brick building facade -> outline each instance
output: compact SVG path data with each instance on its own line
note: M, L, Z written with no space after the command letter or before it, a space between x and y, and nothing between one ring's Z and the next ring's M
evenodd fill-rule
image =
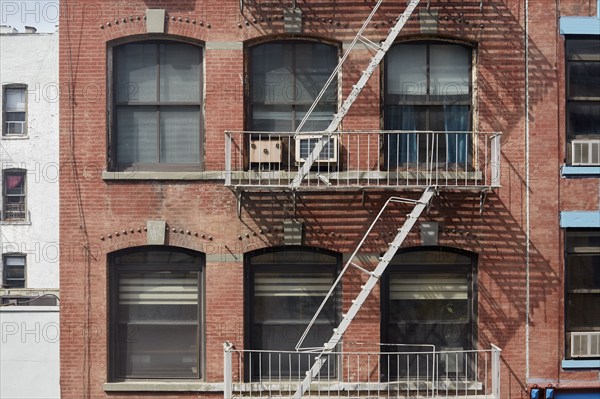
M492 395L487 386L491 379L467 352L500 348L501 398L526 398L533 388L555 386L557 395L595 395L600 391L597 354L582 360L571 350L571 332L589 331L590 340L597 336L598 244L598 160L574 158L572 140L597 140L599 132L594 98L598 96L596 4L585 2L509 1L422 1L342 122L342 133L329 143L328 154L296 191L287 187L312 142L278 132L293 131L375 3L327 2L243 2L141 0L129 2L93 1L61 3L60 80L70 94L61 101L61 222L61 386L63 398L188 397L223 397L223 342L231 342L244 358L233 372L237 382L269 377L291 379L307 367L300 358L259 365L247 350L292 351L305 323L389 196L418 199L427 185L439 189L344 337L343 350L375 352L368 367L369 381L391 381L424 365L391 366L379 344L435 345L442 354L432 364L437 374L446 373L446 388L431 379L429 389L470 395L448 382L474 382L474 392ZM305 129L322 131L376 52L369 43L355 47ZM368 276L351 266L305 343L321 346ZM414 205L391 205L366 240L357 264L371 271ZM382 41L405 7L405 2L384 2L364 34L374 42ZM588 71L585 95L567 97L566 59ZM585 256L572 281L588 281L581 286L566 286L566 246ZM559 33L572 15L592 21L590 31ZM340 356L329 379L360 373ZM490 362L492 352L481 352L481 364Z

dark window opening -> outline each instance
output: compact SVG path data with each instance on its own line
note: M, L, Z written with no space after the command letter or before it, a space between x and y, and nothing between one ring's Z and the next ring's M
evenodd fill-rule
M302 376L312 365L315 355L293 353L300 338L337 277L341 259L339 255L326 251L292 247L263 250L246 256L247 297L247 349L273 351L273 355L255 353L247 355L246 362L251 375L245 376L254 380L260 376L274 376L289 377ZM303 344L303 348L322 347L330 338L339 320L340 303L339 290L337 290L322 311ZM331 357L321 371L322 376L334 376L336 372L337 362Z
M160 41L123 44L114 49L113 79L114 89L113 93L112 148L113 166L118 169L140 168L148 170L157 169L199 169L202 162L203 120L202 109L203 65L203 50L199 46L177 42Z
M203 255L191 251L169 248L148 247L116 253L110 257L111 278L112 356L110 365L113 377L118 379L159 378L193 378L197 379L202 377L201 363L203 342L202 315L203 280L202 273L204 262Z
M469 47L457 44L438 42L412 42L393 45L386 56L384 83L384 129L404 131L407 133L385 135L384 140L384 159L386 168L393 169L408 165L424 164L429 162L446 163L465 168L472 163L472 137L466 133L471 130L472 81L471 77L472 51ZM412 131L426 131L447 132L443 135L418 134Z

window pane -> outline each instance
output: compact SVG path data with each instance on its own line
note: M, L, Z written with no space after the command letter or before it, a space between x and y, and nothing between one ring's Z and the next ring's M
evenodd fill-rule
M470 76L470 50L464 46L447 44L432 44L430 47L430 94L435 97L444 97L437 99L446 102L460 100L468 100Z
M16 266L10 266L6 266L5 274L8 279L23 279L25 278L25 274L24 265Z
M140 102L157 102L157 44L141 44L137 43L120 46L116 48L116 63L117 103Z
M569 80L568 93L569 97L589 97L600 98L600 62L571 62L569 65Z
M26 96L24 88L7 88L5 91L5 103L4 107L6 112L25 112L25 108Z
M568 38L566 41L566 51L568 59L584 59L593 57L600 60L600 41L596 39L572 39Z
M26 116L25 112L7 112L5 115L5 120L8 122L24 122L25 120L25 116Z
M117 351L120 357L120 374L130 377L196 377L198 373L198 351L199 289L198 285L199 271L161 271L159 272L121 272L119 278L118 309L118 333L120 337Z
M296 103L312 104L320 91L321 91L330 75L337 65L337 55L334 47L329 45L312 43L310 44L296 44L295 49ZM324 103L337 103L337 80L334 80L330 85L321 101Z
M565 238L566 240L567 251L570 253L575 252L580 253L584 252L591 253L596 253L600 252L600 230L589 230L577 231L567 230Z
M23 256L6 256L5 259L5 265L10 266L24 266L25 264L25 257Z
M129 107L118 107L116 111L117 127L118 132L117 139L117 160L119 164L148 163L157 163L157 115L155 107L141 107L131 106Z
M291 103L294 99L294 87L292 51L293 48L289 45L278 43L269 43L256 46L251 49L252 91L252 98L254 102L259 102L268 104L279 103Z
M423 101L427 91L427 62L426 45L421 44L394 45L388 52L386 64L386 103L390 104L394 104L405 101Z
M291 105L253 105L252 124L252 130L257 131L275 131L288 132L293 131L293 124L294 122L291 117L293 106Z
M574 138L580 135L600 135L600 103L596 102L569 102L567 106L568 128L569 137Z
M567 298L567 313L566 317L567 321L567 330L570 331L584 330L596 327L600 327L600 323L598 317L600 313L600 294L569 294Z
M251 78L250 93L253 105L252 110L252 131L293 131L299 123L333 71L337 63L337 47L320 43L299 42L269 43L256 46L251 49ZM324 130L329 124L337 106L337 81L333 81L322 98L318 107L312 112L310 120L303 130Z
M5 194L10 195L25 195L25 175L22 173L17 173L5 172L4 185Z
M334 277L331 272L327 273L263 272L257 271L254 275L254 321L261 321L275 320L304 321L308 322L313 316L333 283ZM332 301L319 318L334 318L334 305Z
M319 104L313 111L301 131L323 131L328 127L332 120L336 110L336 105L324 104ZM304 117L310 106L308 105L301 106L300 104L295 107L295 122L293 130L297 128Z
M163 107L160 113L160 147L160 161L166 163L200 163L200 117L198 108L185 108L174 110L169 108Z
M597 255L569 255L567 260L568 276L568 291L579 289L595 289L600 291L600 253Z
M160 102L170 101L193 102L200 102L200 96L201 48L186 44L178 44L170 43L160 45Z

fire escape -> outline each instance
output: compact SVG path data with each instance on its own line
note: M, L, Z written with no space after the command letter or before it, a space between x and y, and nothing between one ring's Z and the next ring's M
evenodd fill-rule
M292 353L236 350L230 343L225 343L225 398L248 396L271 396L300 398L304 396L401 397L482 397L500 399L499 363L500 349L494 346L490 349L466 353L436 352L435 346L418 352L395 352L395 358L407 362L427 362L426 375L410 375L384 380L367 373L363 380L351 382L350 371L360 374L361 366L366 369L392 353L356 353L349 355L338 351L345 333L398 250L423 212L440 190L469 190L479 192L483 201L487 192L500 186L500 132L387 130L383 131L339 131L340 124L419 4L419 0L410 0L383 42L375 42L364 36L366 30L384 0L378 0L314 102L294 132L225 132L226 170L225 184L236 192L240 204L245 191L288 191L292 193L317 190L416 189L422 191L419 200L390 196L368 229L336 280L296 346L296 353L306 354L311 366L304 374L288 377L261 375L255 380L243 378L244 357L259 358L259 362L271 362L273 356L291 356ZM362 44L375 53L326 129L322 131L304 131L303 127L358 43ZM327 302L349 268L357 269L369 276L327 342L320 348L303 348L303 343ZM367 270L355 262L372 230L390 205L396 203L408 204L413 207L375 268ZM445 356L445 361L462 365L471 377L462 379L440 374L436 364ZM344 381L342 370L334 380L326 370L332 365L338 368L342 362L349 377ZM387 143L382 152L382 142Z

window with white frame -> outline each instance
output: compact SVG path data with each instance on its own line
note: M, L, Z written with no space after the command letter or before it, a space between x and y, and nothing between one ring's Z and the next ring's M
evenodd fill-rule
M198 45L174 41L145 41L119 45L113 48L113 86L111 136L111 147L112 167L117 170L135 169L148 170L195 170L201 168L203 155L203 115L202 111L203 85L203 48Z
M567 162L572 165L578 166L593 165L600 165L600 36L589 37L587 36L579 37L566 37L566 84Z
M23 136L27 134L26 115L26 98L27 94L25 85L5 85L3 88L3 116L2 137Z
M567 358L600 358L600 229L565 229L565 264L566 268L565 277L565 311Z
M279 247L256 251L246 256L247 296L246 327L246 349L265 351L264 355L257 354L247 361L251 363L247 367L253 380L262 376L296 377L302 376L312 365L308 356L295 353L295 347L307 326L326 296L337 276L341 258L338 254L320 249L303 247ZM328 341L339 319L339 289L328 301L308 334L302 348L322 347L323 343ZM333 376L336 371L336 359L330 359L321 371L321 375Z
M179 248L150 246L123 250L109 256L110 277L111 352L110 367L112 379L199 379L203 377L203 362L204 332L202 323L204 290L203 273L205 259L203 254Z
M2 180L3 184L2 188L3 192L2 217L2 221L23 221L27 219L26 194L26 170L20 169L8 169L3 171L3 176Z
M386 55L385 64L383 106L384 118L384 129L404 132L384 136L384 158L386 167L392 169L402 166L431 162L447 162L449 166L467 168L471 161L472 137L467 133L471 128L472 90L472 65L473 49L461 44L439 41L417 41L394 44ZM428 131L445 132L439 135L410 133L414 131ZM436 149L432 158L432 149Z
M3 257L2 286L4 288L26 288L26 256L21 254L5 254Z

